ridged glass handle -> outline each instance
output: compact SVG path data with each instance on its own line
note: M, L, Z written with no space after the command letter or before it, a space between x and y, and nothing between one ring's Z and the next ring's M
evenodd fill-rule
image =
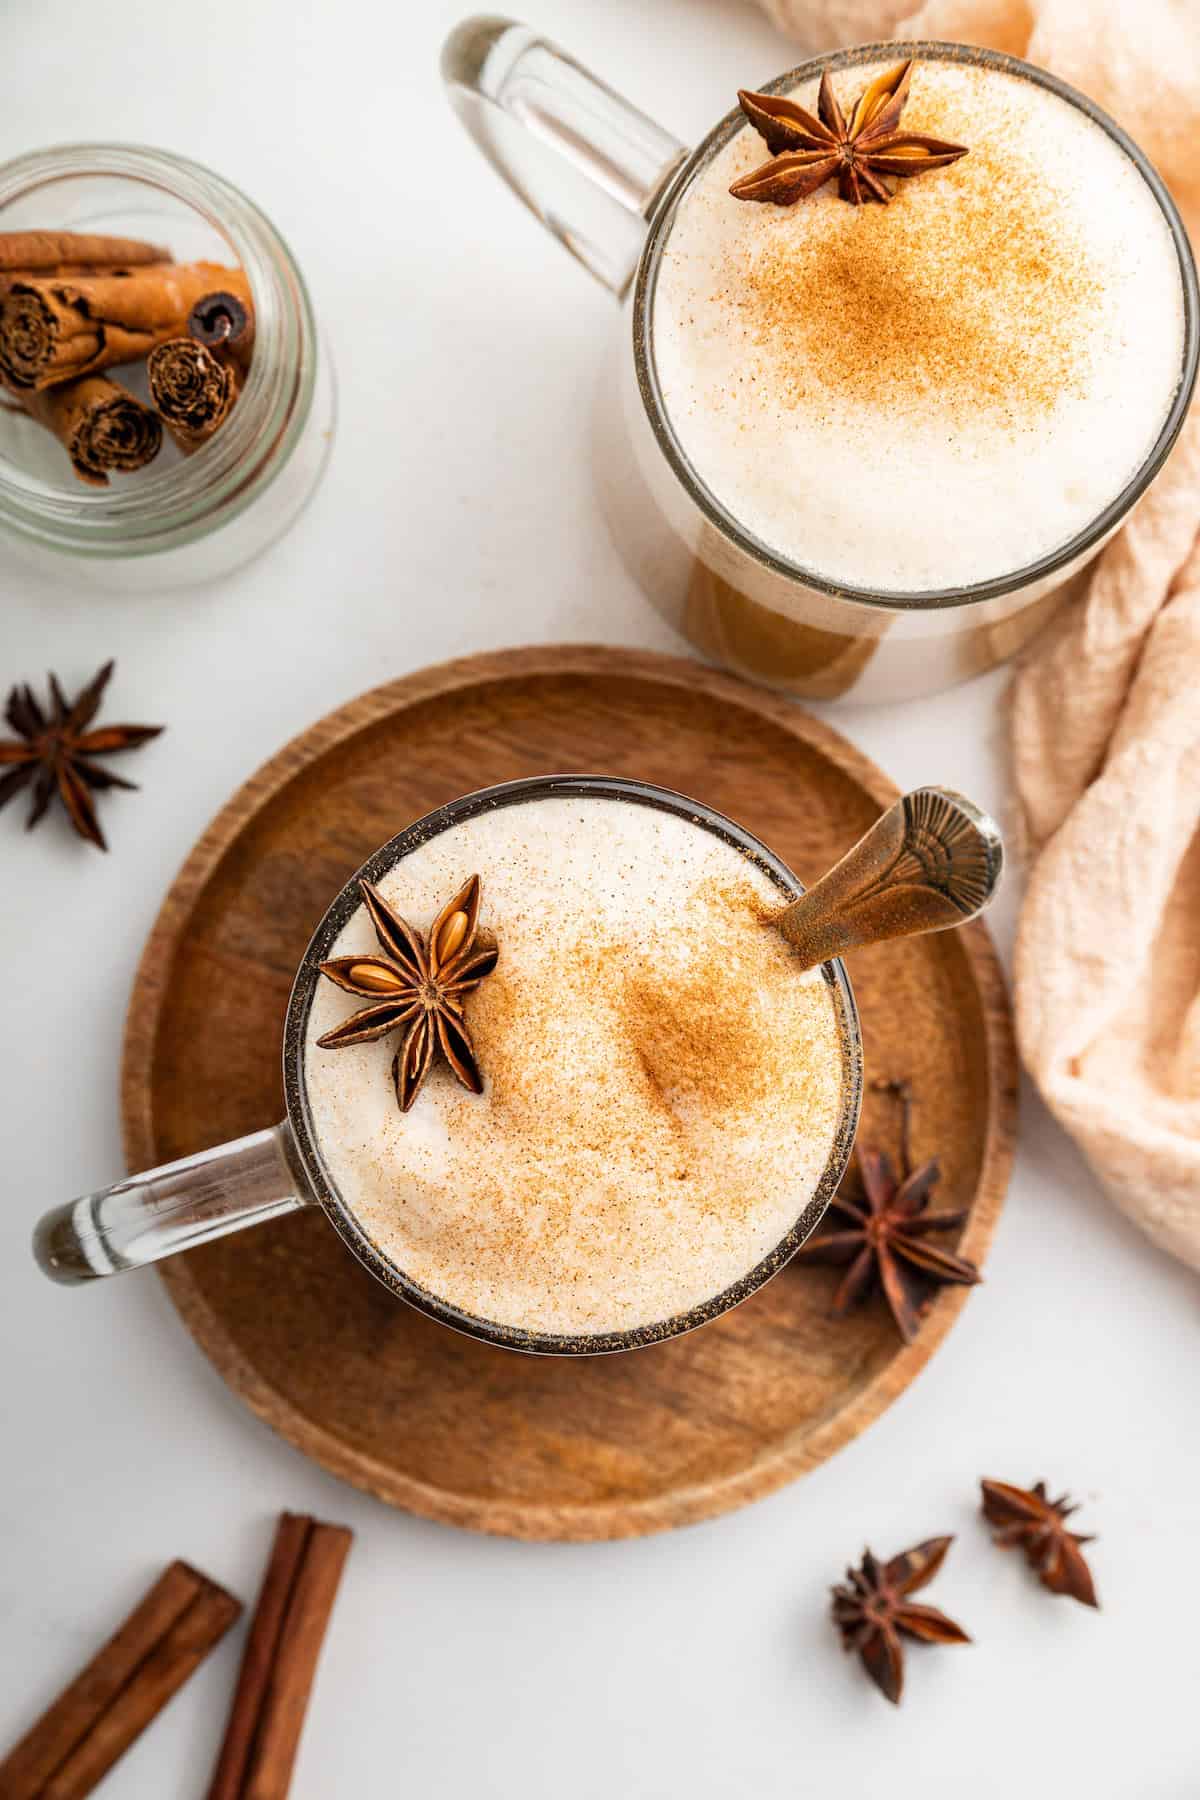
M637 266L654 202L689 152L680 142L528 27L503 17L479 16L464 20L448 37L442 53L442 72L452 104L483 154L544 224L606 286L621 296Z
M170 1255L313 1203L289 1156L290 1130L284 1124L130 1177L106 1189L87 1194L47 1213L35 1228L33 1246L39 1266L54 1280L70 1286L146 1265Z

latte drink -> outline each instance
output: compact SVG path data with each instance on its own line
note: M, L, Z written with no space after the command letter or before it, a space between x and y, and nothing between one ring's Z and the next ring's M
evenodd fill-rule
M1180 256L1161 205L1136 163L1108 131L1051 88L991 64L917 58L900 128L968 148L954 165L896 182L891 203L854 206L839 198L836 180L791 206L736 201L729 186L770 156L749 123L734 133L680 197L663 246L652 302L654 353L662 405L683 454L713 499L770 554L837 584L886 595L960 589L1020 572L1069 543L1116 501L1150 456L1181 382L1185 311ZM839 70L832 80L844 109L904 51L885 61ZM816 114L815 77L790 96Z
M463 817L407 852L375 881L390 910L423 932L474 872L483 881L479 926L499 944L497 966L463 1002L484 1091L471 1094L439 1058L407 1113L399 1109L390 1069L398 1037L327 1050L316 1042L362 1005L326 979L318 982L306 1028L303 1081L313 1140L330 1184L375 1249L408 1280L453 1309L507 1329L576 1338L641 1331L702 1307L749 1277L790 1239L843 1140L851 1071L844 993L825 970L800 971L786 943L762 921L792 896L760 861L699 816L626 797L588 792L514 801ZM367 910L358 908L328 951L335 958L378 953Z

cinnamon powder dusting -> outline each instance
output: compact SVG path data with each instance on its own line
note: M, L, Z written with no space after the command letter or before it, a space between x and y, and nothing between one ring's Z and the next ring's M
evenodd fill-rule
M748 1214L762 1197L755 1185L713 1179L703 1151L709 1131L735 1133L749 1121L774 1119L783 1083L789 1113L811 1116L819 1132L829 1119L831 1069L796 1026L797 1007L772 1008L775 983L798 981L782 941L760 936L768 908L746 884L711 877L695 890L692 907L704 938L691 954L680 956L681 945L650 936L634 949L627 940L581 937L561 947L558 989L518 988L503 970L472 1001L472 1030L490 1046L490 1103L497 1131L507 1145L530 1144L528 1163L505 1169L504 1182L511 1198L521 1191L514 1230L497 1249L528 1251L528 1218L532 1209L543 1231L553 1229L556 1212L573 1215L574 1183L558 1195L547 1184L547 1161L559 1159L579 1177L600 1170L619 1171L625 1161L687 1186L680 1197L692 1212L728 1223ZM574 1016L565 1031L573 1037L579 1016L594 1015L612 1065L607 1084L556 1082L549 1103L544 1069L564 1028L563 1002ZM624 1230L632 1209L617 1175L606 1211L607 1224ZM810 1006L818 1018L825 1009L815 993Z
M1053 171L1041 168L1020 144L1017 118L991 93L986 128L972 132L971 111L920 84L919 71L905 125L936 137L958 133L970 142L970 157L919 184L902 185L887 208L848 209L823 193L801 207L769 216L760 208L755 241L730 247L716 301L719 328L741 330L746 350L741 379L781 406L814 402L823 392L907 410L936 395L937 415L955 421L985 413L992 424L1019 429L1051 411L1063 394L1084 391L1091 353L1087 321L1095 316L1103 285L1053 188Z
M619 1011L628 1042L645 1075L647 1095L668 1117L687 1107L744 1112L761 1107L780 1078L777 1033L771 1028L769 1008L764 1013L747 1004L720 951L702 956L684 971L661 972L652 967L629 974L620 993ZM761 922L761 912L745 888L712 880L698 892L717 915L745 930L749 919Z

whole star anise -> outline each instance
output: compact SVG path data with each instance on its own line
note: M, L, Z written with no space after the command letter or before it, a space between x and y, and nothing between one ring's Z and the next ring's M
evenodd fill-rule
M841 1636L843 1650L857 1652L867 1673L889 1700L898 1705L902 1694L904 1670L902 1635L933 1644L957 1644L971 1642L967 1633L938 1609L909 1601L908 1596L926 1585L940 1569L954 1537L930 1539L882 1564L866 1549L860 1569L847 1569L846 1584L833 1586L831 1616Z
M791 99L739 89L738 100L748 121L764 138L772 158L732 184L729 192L738 199L787 206L809 196L836 176L840 198L852 204L888 203L892 195L881 177L909 178L952 163L968 153L965 147L920 134L896 132L908 96L914 64L912 59L879 75L855 102L847 119L836 97L828 69L820 82L817 118Z
M1053 1501L1048 1498L1046 1484L1040 1480L1030 1491L996 1480L982 1479L982 1512L995 1529L992 1541L1002 1548L1020 1548L1041 1582L1049 1591L1071 1597L1090 1608L1099 1606L1092 1575L1079 1547L1094 1540L1092 1535L1076 1534L1066 1529L1065 1520L1079 1509L1064 1495Z
M400 1110L409 1111L439 1050L460 1082L474 1094L481 1093L483 1084L462 1010L462 998L492 972L499 957L496 945L476 942L481 893L480 877L474 874L435 919L427 938L399 918L369 881L359 881L363 899L384 955L349 955L321 963L320 972L346 991L373 1002L318 1039L319 1046L334 1049L374 1040L402 1026L408 1026L391 1068Z
M137 785L106 770L92 759L134 749L161 733L163 726L116 724L89 730L116 664L110 659L72 701L67 700L55 674L48 675L51 701L47 710L36 699L28 683L11 688L4 716L18 737L0 742L0 808L27 784L32 783L32 798L25 829L32 829L45 814L56 792L78 835L102 850L108 850L91 794L115 788L134 790Z
M839 1191L829 1204L851 1222L815 1234L796 1252L799 1258L818 1263L851 1264L832 1301L833 1317L841 1317L879 1285L905 1342L914 1340L931 1297L930 1289L942 1284L975 1285L983 1278L970 1260L927 1242L927 1234L959 1228L967 1217L967 1209L927 1212L930 1193L941 1175L936 1157L912 1171L910 1141L911 1093L908 1084L880 1082L876 1087L895 1094L902 1107L901 1155L902 1175L898 1181L884 1151L857 1145L855 1153L864 1196L862 1203Z

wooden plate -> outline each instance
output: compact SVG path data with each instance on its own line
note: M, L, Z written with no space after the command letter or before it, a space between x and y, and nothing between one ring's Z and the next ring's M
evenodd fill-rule
M530 1539L614 1539L693 1522L764 1495L816 1465L866 1427L906 1386L946 1335L968 1291L944 1290L912 1346L904 1347L878 1301L836 1324L827 1315L837 1271L795 1264L736 1311L683 1339L624 1355L564 1360L532 1358L469 1340L401 1305L353 1259L316 1210L199 1248L161 1270L172 1301L226 1381L267 1423L324 1466L392 1504L442 1521ZM282 1113L279 1040L292 973L326 904L366 855L416 816L480 785L552 771L632 775L693 794L747 825L808 880L825 871L895 794L892 784L842 738L786 701L692 662L605 648L549 647L484 655L424 671L356 699L290 743L234 796L194 849L168 895L142 959L131 1002L122 1075L128 1167L137 1170L274 1122ZM912 1079L916 1092L915 1151L943 1158L942 1204L972 1204L960 1250L981 1262L996 1224L1014 1148L1016 1060L1003 980L986 930L979 926L857 954L849 964L861 1012L868 1076ZM886 1127L886 1102L867 1097L867 1129Z

